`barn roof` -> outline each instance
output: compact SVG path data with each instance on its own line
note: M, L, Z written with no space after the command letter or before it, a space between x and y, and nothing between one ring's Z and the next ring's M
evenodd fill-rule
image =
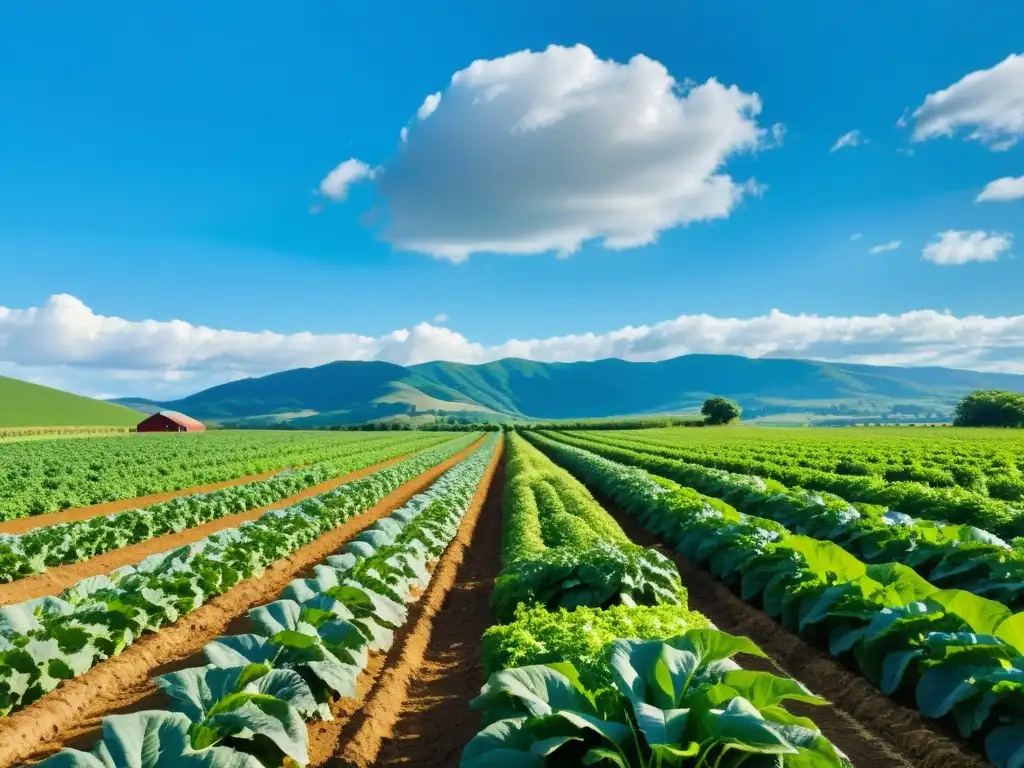
M202 423L179 412L166 410L158 411L158 415L161 415L182 427L203 427Z

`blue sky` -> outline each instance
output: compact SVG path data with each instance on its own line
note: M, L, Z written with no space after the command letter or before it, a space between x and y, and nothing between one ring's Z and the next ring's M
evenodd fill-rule
M1024 348L1024 265L1019 257L1024 199L974 202L989 181L1024 176L1024 142L999 148L1024 132L1024 79L994 78L933 111L933 126L952 119L951 135L911 140L929 115L911 116L927 97L1023 52L1024 4L1007 0L976 4L938 0L758 3L753 0L523 3L432 2L319 3L67 3L58 15L41 3L9 3L0 8L0 262L0 371L94 394L177 394L232 377L320 361L348 350L336 334L356 334L379 341L351 348L352 355L412 362L434 355L474 361L512 350L509 341L611 333L705 314L721 320L813 315L820 319L771 346L778 324L730 325L731 341L718 347L719 327L689 323L661 348L654 332L634 347L563 342L522 348L541 359L579 359L606 352L641 360L686 350L799 355L846 339L852 345L827 357L901 363L930 362L1016 371L1011 359ZM627 66L637 53L659 63L676 82L716 80L759 98L760 113L729 125L761 130L757 149L722 150L709 171L763 187L704 219L702 202L664 201L667 216L648 226L656 241L627 248L605 248L599 220L568 259L550 249L534 254L474 252L459 264L406 245L422 233L487 241L497 231L507 251L535 238L551 211L521 210L539 179L463 149L471 137L490 137L450 92L452 76L475 61L575 44L588 46L596 60ZM615 191L624 162L598 144L564 172L568 189L585 178ZM1009 318L1008 324L942 326L920 337L915 319L880 330L878 318L917 310ZM350 157L382 171L374 179L352 184L341 202L314 193L328 172ZM314 335L312 346L293 356L261 347L258 338L225 331ZM952 230L945 253L988 253L991 260L942 265L922 257L926 245ZM476 173L480 211L445 185ZM707 147L673 142L672 161L687 170ZM562 178L557 152L544 156L546 184ZM611 74L594 88L600 98L627 88ZM443 94L436 112L419 121L416 111L433 92ZM862 143L829 152L841 136L856 129ZM822 331L823 317L847 318L846 331ZM480 223L507 204L518 212L499 222ZM871 255L870 247L897 241L899 248ZM398 222L397 203L417 210ZM546 77L542 66L517 82Z

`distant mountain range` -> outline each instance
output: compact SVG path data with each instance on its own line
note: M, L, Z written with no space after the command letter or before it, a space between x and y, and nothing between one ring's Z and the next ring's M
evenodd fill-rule
M1024 376L938 368L901 368L780 359L758 359L721 355L687 355L660 362L640 363L615 359L570 363L543 363L514 358L480 365L434 362L406 367L384 362L340 361L313 368L302 368L226 383L168 403L127 397L114 402L149 413L166 407L200 419L226 425L253 426L284 424L301 427L348 424L391 418L421 422L442 414L464 420L558 419L694 412L710 394L735 398L745 408L744 418L789 413L877 416L896 411L908 414L949 413L958 398L974 389L1024 390Z

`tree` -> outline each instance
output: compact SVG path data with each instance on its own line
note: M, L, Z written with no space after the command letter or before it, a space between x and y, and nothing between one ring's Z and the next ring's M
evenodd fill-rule
M1024 394L997 390L984 390L975 392L963 397L955 409L954 426L977 427L1011 427L1024 428Z
M705 417L706 423L714 425L721 424L726 424L739 419L742 412L741 407L735 402L723 397L713 397L706 400L702 407L701 412Z

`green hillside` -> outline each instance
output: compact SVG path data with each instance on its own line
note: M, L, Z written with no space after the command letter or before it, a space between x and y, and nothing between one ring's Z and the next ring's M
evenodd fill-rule
M65 392L40 385L0 376L0 427L125 427L134 426L144 417L141 413L123 406Z
M465 420L564 419L693 412L712 393L739 400L749 418L788 413L875 417L884 416L895 407L925 414L948 413L958 398L971 390L992 388L1024 391L1024 376L992 374L941 368L895 368L780 359L757 359L720 355L688 355L660 362L634 363L616 359L573 363L542 363L518 359L506 359L480 365L434 362L405 367L390 363L341 361L314 368L297 369L224 384L166 404L133 399L120 401L143 409L167 407L201 419L250 426L285 424L308 427L358 423L384 418L421 423L439 413Z

